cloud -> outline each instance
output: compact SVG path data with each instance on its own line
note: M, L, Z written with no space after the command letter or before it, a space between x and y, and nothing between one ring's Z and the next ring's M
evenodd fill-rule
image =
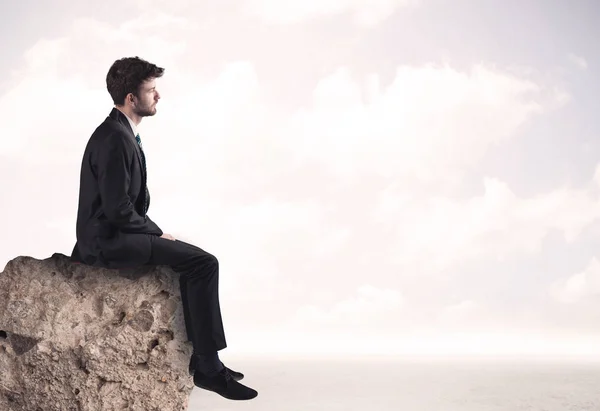
M381 260L374 275L383 279L395 270L388 264L401 265L403 276L416 275L415 267L426 267L434 272L473 257L534 250L551 226L529 224L530 214L545 201L559 202L563 199L587 199L569 192L552 194L559 199L519 200L502 181L489 177L484 180L485 194L466 201L440 195L431 197L431 187L452 185L459 185L464 170L475 166L489 149L514 137L516 130L534 115L541 115L556 103L557 95L534 83L481 65L466 73L444 66L401 66L389 86L381 88L377 74L358 82L345 67L321 79L314 88L312 104L288 114L266 101L261 82L252 62L230 62L211 82L182 74L162 95L178 96L161 109L161 121L147 131L149 151L161 152L160 171L148 181L154 192L187 175L202 176L202 191L184 195L170 192L168 202L158 198L153 204L152 215L176 234L204 235L220 247L220 256L252 254L252 261L275 261L279 271L301 276L312 269L311 258L321 261L320 270L344 270L349 281L356 281L372 257ZM243 219L228 218L239 242L224 237L223 223L213 219L198 220L198 229L190 226L186 216L193 212L202 217L222 213L233 216L243 209ZM569 235L575 235L595 214L563 221ZM360 238L371 238L371 248L362 252L357 264L346 263L342 256L358 252ZM289 249L302 250L303 260L290 259ZM305 209L299 205L310 205L309 220L303 219ZM176 136L177 145L160 137L167 135ZM383 228L394 233L392 238L377 231ZM172 204L178 204L179 214L172 214ZM513 216L512 207L516 204L522 208ZM262 222L256 227L249 227L247 221ZM289 210L283 218L276 218L281 210ZM521 234L510 234L514 224ZM259 271L266 273L266 265L259 264ZM186 118L201 119L192 125ZM388 179L394 183L377 188ZM303 225L289 225L293 221L303 221ZM277 233L268 227L279 225ZM524 226L531 230L522 236ZM218 198L217 204L205 199ZM423 183L434 184L424 190Z
M596 299L597 302L600 295L600 262L597 257L593 257L582 271L567 278L556 281L552 283L549 289L549 293L555 300L566 304L570 304L589 301L591 299Z
M388 188L380 194L378 206L374 210L373 218L377 221L394 222L395 238L387 249L397 264L403 267L420 267L433 275L462 262L477 259L502 259L514 256L539 252L544 238L552 230L562 230L566 241L573 242L582 231L600 217L600 205L595 193L595 186L580 189L558 188L531 198L520 198L511 191L507 184L496 178L486 177L483 182L484 191L481 195L466 199L454 199L442 196L411 197L403 187L397 185Z
M565 97L561 94L548 95L548 91L532 81L515 77L484 65L477 65L468 73L458 71L448 66L421 65L397 67L395 78L387 88L381 89L379 75L373 74L364 82L354 80L348 68L341 68L318 82L313 94L313 106L295 113L285 134L298 143L296 154L326 164L331 172L353 176L366 173L376 173L388 177L416 176L425 179L444 177L450 171L475 165L490 147L514 137L516 130L534 115L539 115Z
M307 325L337 325L361 324L365 325L376 320L376 317L388 312L396 310L402 306L403 298L399 291L390 289L382 289L368 284L360 286L356 290L355 295L346 299L339 301L328 308L323 308L313 304L302 306L296 312L295 318L292 319L293 327Z
M469 317L479 308L479 304L472 300L464 300L458 303L446 306L441 310L438 317L441 323L448 324L465 323L463 322L468 321Z
M243 3L242 7L246 13L259 17L268 23L283 24L291 24L313 19L323 16L343 14L347 13L351 14L355 23L360 26L367 27L376 25L390 16L399 8L416 5L421 2L417 0L310 0L303 1L294 0L251 0Z
M588 64L585 58L579 56L572 53L568 54L568 59L581 70L585 70L588 68Z
M171 14L153 12L117 26L89 19L76 20L65 38L40 40L28 53L12 89L0 99L0 109L8 115L0 128L1 152L25 179L2 194L22 200L0 206L4 215L28 214L28 227L23 227L22 218L7 222L12 241L3 251L12 258L36 234L36 244L54 253L58 247L70 252L73 244L78 171L85 142L112 106L103 82L108 67L118 56L139 55L168 68L159 85L162 96L157 117L145 119L141 126L148 159L152 217L165 231L215 254L220 261L224 314L233 327L248 324L248 311L253 313L252 327L268 333L268 327L288 326L289 335L299 336L297 330L337 330L340 343L359 328L375 330L373 338L381 342L381 335L421 326L474 327L493 311L476 295L469 295L469 284L456 304L440 299L417 300L418 293L445 286L435 279L474 259L485 269L493 261L539 251L544 238L551 230L561 230L570 242L598 218L597 183L600 179L600 167L591 186L580 189L562 187L531 197L517 195L501 176L479 175L481 160L497 146L514 142L523 126L569 102L569 95L526 72L517 75L483 62L464 71L449 65L399 65L388 82L380 71L361 77L352 63L321 75L307 101L290 99L285 106L270 91L279 84L263 71L270 61L250 53L247 60L232 59L226 50L219 55L226 62L217 72L205 70L198 52L206 38L196 36L197 25ZM347 13L368 25L381 21L402 5L398 2L369 2L341 2L301 3L289 12L273 4L271 20L279 23ZM580 299L592 280L587 276L564 288L569 299ZM477 193L459 192L465 176L480 178L481 190ZM50 198L44 216L38 212L38 198ZM264 17L265 2L255 2L255 12ZM356 348L373 347L377 341L356 342ZM405 279L416 279L409 288L399 286ZM37 114L35 123L30 117L32 104ZM230 33L233 39L244 31Z
M321 260L323 267L345 270L349 279L355 282L369 259L377 256L366 251L360 264L345 263L338 257L356 252L359 238L373 238L372 247L387 251L375 276L393 272L387 264L403 264L405 276L416 266L439 269L471 257L534 249L551 225L532 224L529 217L545 200L519 201L499 179L485 178L485 195L466 201L424 195L422 183L458 184L464 170L474 166L493 145L514 138L516 130L533 116L542 114L556 103L557 96L538 84L481 64L464 73L447 65L399 66L390 84L383 87L378 74L356 79L347 67L331 72L315 85L311 105L287 113L266 100L254 63L247 61L230 62L213 78L199 77L192 71L182 70L176 59L190 44L168 51L159 48L153 54L173 59L169 74L161 82L160 115L142 123L149 165L154 170L148 178L152 196L151 216L167 231L191 241L210 238L219 253L238 272L245 270L241 261L253 261L255 274L288 271L303 275L313 257ZM44 71L42 63L29 63L27 79L3 101L8 109L13 97L25 99L41 89L53 98L41 103L69 107L72 101L89 101L88 105L77 105L69 131L53 139L55 131L64 129L64 121L51 110L42 134L15 114L14 123L21 129L15 134L32 140L21 140L19 159L38 164L54 160L78 162L91 125L105 117L108 97L102 87L89 87L85 77L70 76L65 80L63 70ZM133 40L143 38L145 27L136 32L134 23L113 26L74 23L74 32L95 39L106 36L112 43L131 35ZM56 62L80 50L75 35L55 43L39 42L42 52L29 53L47 62ZM546 215L574 235L596 215L591 212L578 218ZM191 178L198 180L203 190L185 194L171 183ZM550 202L585 200L585 196L559 191ZM306 255L303 261L290 260L290 243ZM394 233L391 243L376 230L382 225ZM156 18L158 26L179 23L178 18ZM195 225L188 224L190 212L200 216ZM376 187L388 178L395 182L381 190ZM36 80L43 73L52 73L50 81ZM364 225L358 226L357 214L366 219ZM226 222L204 216L220 215ZM363 176L376 176L374 185ZM524 204L516 214L510 208ZM596 205L591 201L584 210L590 210ZM513 225L520 234L510 235ZM150 52L142 43L140 50Z

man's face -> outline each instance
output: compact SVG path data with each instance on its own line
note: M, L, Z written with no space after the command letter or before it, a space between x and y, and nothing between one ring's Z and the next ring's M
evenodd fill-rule
M153 116L156 112L156 104L160 98L160 94L158 92L156 88L156 79L151 79L144 82L140 87L138 94L139 94L139 98L134 96L134 105L133 109L134 113L141 117L149 116Z

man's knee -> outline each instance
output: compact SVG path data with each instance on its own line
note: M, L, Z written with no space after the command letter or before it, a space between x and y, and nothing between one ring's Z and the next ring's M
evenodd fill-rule
M218 269L219 265L218 260L215 256L209 253L204 252L197 255L196 260L197 258L197 272L203 274L211 274L218 275Z
M208 260L208 264L212 267L214 267L215 270L218 271L218 259L213 255L209 253L207 255Z

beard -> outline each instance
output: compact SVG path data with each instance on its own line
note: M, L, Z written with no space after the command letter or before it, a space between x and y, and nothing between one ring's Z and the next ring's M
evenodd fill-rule
M156 114L156 108L154 103L153 105L143 106L139 106L134 109L134 113L139 116L142 117L152 116Z

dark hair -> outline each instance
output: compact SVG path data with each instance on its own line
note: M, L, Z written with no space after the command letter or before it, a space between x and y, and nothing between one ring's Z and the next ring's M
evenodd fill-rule
M139 87L144 81L162 76L164 72L164 68L159 67L136 56L124 58L115 61L108 71L106 79L107 87L108 91L111 96L114 103L118 105L123 105L126 97L129 93L133 93L138 98Z

